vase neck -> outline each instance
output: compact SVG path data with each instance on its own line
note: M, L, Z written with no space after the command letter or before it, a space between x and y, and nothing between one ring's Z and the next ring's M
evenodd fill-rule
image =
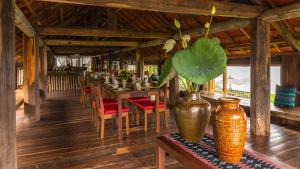
M192 101L196 101L201 99L201 97L199 93L191 93L188 98L188 100Z
M240 100L236 98L224 97L219 99L220 101L221 106L226 109L232 109L230 110L237 109L239 108L239 104Z

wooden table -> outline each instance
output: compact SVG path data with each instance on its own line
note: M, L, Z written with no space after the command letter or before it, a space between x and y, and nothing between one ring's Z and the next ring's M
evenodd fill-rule
M207 142L203 138L200 144L196 143L186 142L184 144L180 142L175 140L169 135L165 135L157 138L156 157L156 169L165 169L166 153L181 163L185 168L192 169L203 169L220 168L233 167L234 164L225 163L214 157L215 155L215 147L207 144L213 139L212 136L207 135L206 138ZM239 168L248 168L246 169L252 168L252 166L257 164L261 165L265 164L262 167L270 166L271 165L276 168L295 169L295 168L283 163L276 160L264 154L255 151L245 150L244 149L244 153L243 157L248 157L243 159L240 163L234 165ZM196 147L202 150L196 151L202 155L201 151L205 150L205 158L201 156L192 150ZM185 147L190 144L190 148ZM257 160L257 163L252 162Z
M118 90L114 89L110 86L103 83L100 83L98 80L97 84L101 87L101 90L105 90L105 91L110 93L113 97L117 99L118 105L118 132L119 140L122 141L122 100L127 98L138 97L147 97L153 95L155 95L155 104L156 124L156 132L160 132L160 124L159 105L159 97L160 91L159 89L154 87L144 88L143 87L141 91L133 90Z
M175 159L181 163L185 168L192 169L200 169L198 168L205 169L211 169L211 167L210 166L206 166L202 161L198 160L188 152L184 151L179 147L171 141L164 136L160 136L157 140L156 155L156 168L159 169L165 169L165 162L166 154L168 154Z

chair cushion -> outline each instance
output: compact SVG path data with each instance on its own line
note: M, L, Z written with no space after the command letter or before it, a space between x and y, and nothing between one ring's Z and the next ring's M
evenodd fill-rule
M147 101L151 100L147 97L136 97L132 98L127 98L126 100L130 102L143 101Z
M146 110L154 109L155 107L155 102L153 101L138 101L133 103L135 104L135 105L140 108ZM163 107L165 106L163 102L160 102L159 105L160 110L161 108L165 108Z
M105 98L104 97L103 102L104 105L117 104L117 103L118 102L113 99Z
M118 105L104 105L104 114L116 114L118 110ZM124 106L122 108L122 113L128 112L128 108Z
M274 105L284 107L291 107L289 108L295 107L295 98L297 93L297 89L294 87L284 87L277 85L276 86L276 91Z
M91 88L90 87L86 87L85 89L84 87L84 90L86 94L90 94L91 92Z

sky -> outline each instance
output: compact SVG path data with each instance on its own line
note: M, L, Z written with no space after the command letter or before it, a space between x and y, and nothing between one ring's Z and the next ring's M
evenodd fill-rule
M231 76L234 80L232 81L231 88L235 90L245 91L250 92L250 67L234 66L228 66L227 69L227 73L228 77ZM280 77L280 66L271 66L271 77L270 75L271 81L271 94L275 94L276 84L280 85L281 80ZM222 75L217 78L216 79L216 85L222 85ZM228 89L230 86L228 83ZM230 83L229 81L227 82Z

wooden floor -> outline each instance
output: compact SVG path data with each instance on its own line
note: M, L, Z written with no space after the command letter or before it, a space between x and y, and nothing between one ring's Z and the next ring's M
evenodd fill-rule
M42 117L41 121L30 125L23 122L22 107L17 111L17 146L18 168L23 169L37 169L86 168L107 168L111 169L116 168L126 168L130 169L141 168L155 168L155 139L159 134L155 134L155 125L153 116L148 134L146 136L143 131L143 126L137 127L131 122L131 132L128 138L124 138L123 143L119 143L114 125L108 121L104 140L101 140L95 128L91 123L89 109L80 105L78 93L61 94L55 93L45 102L41 106ZM265 154L277 160L279 160L300 169L300 132L275 125L271 125L271 136L268 138L257 138L248 136L246 148L253 149ZM173 117L167 130L162 123L162 134L168 133L176 131ZM167 168L183 168L176 161L169 157L167 159ZM207 132L212 132L210 127Z

